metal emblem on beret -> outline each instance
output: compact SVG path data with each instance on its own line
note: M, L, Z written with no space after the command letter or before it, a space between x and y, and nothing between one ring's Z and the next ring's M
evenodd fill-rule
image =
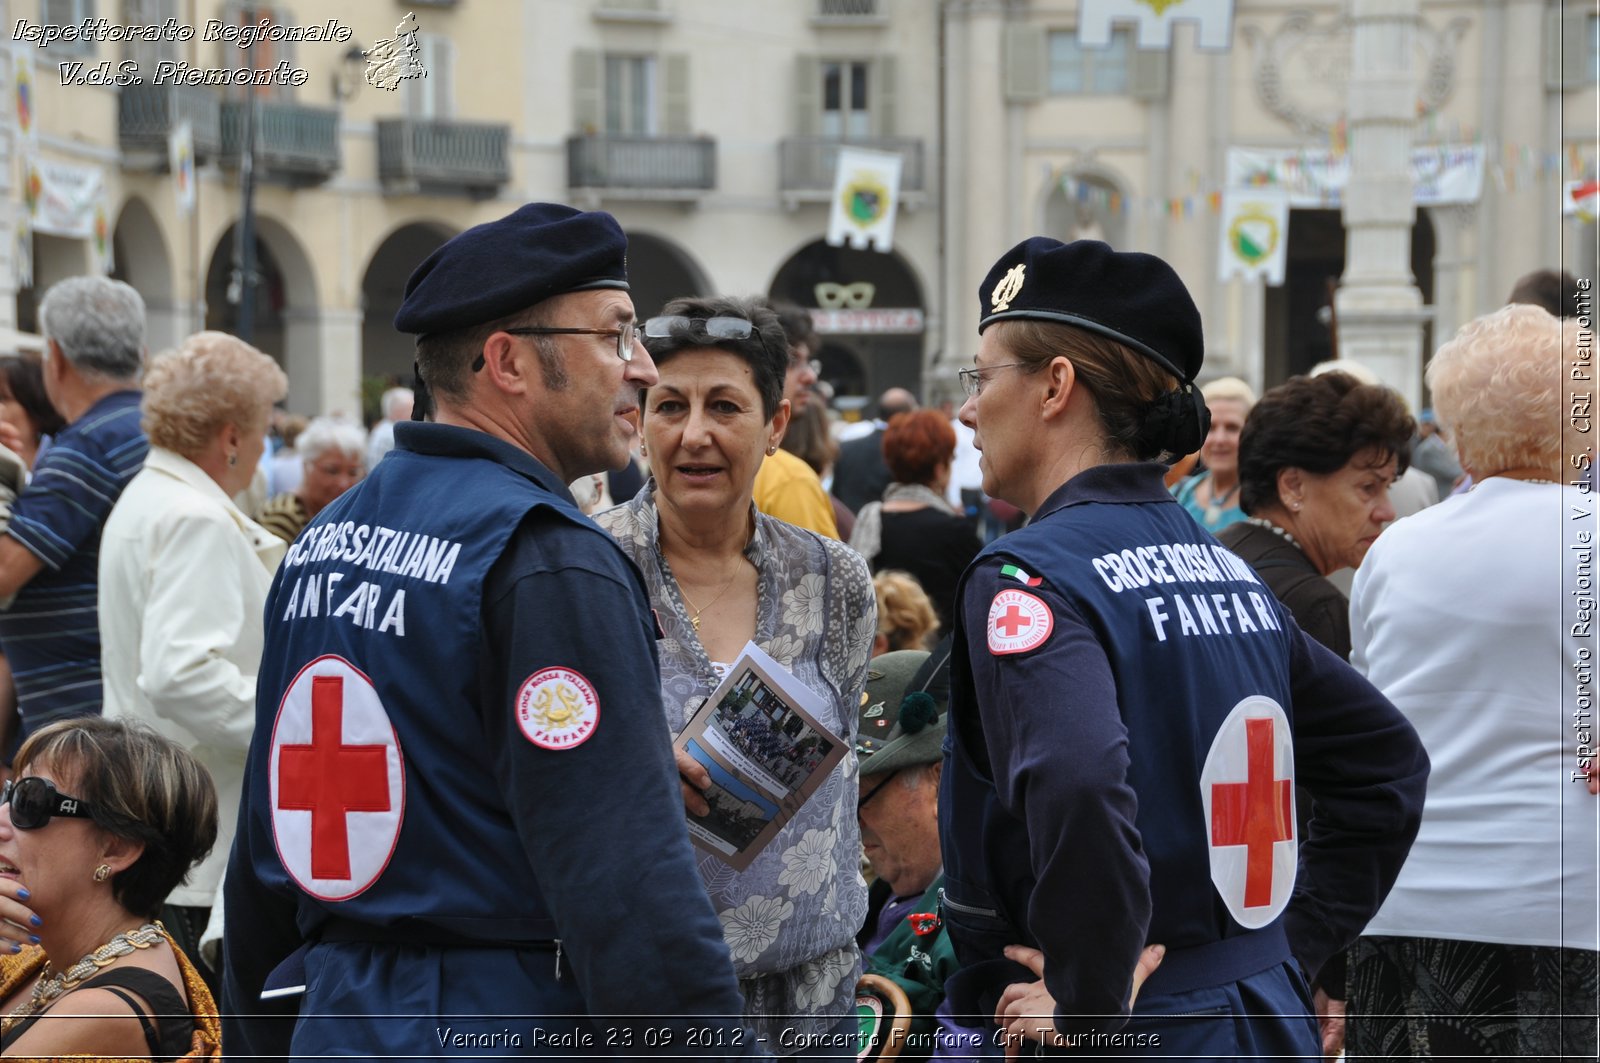
M1005 274L997 284L991 294L992 312L1002 312L1009 308L1011 301L1016 298L1024 282L1026 265L1022 263L1017 265Z

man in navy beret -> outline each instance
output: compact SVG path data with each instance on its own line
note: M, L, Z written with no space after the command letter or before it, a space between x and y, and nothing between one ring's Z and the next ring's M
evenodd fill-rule
M433 423L398 424L395 450L360 484L325 509L291 548L272 588L240 826L227 877L225 1012L230 1053L260 1057L445 1055L486 1048L517 1054L687 1053L699 1059L750 1055L758 1049L738 1023L743 1007L720 926L696 871L660 701L655 631L642 578L608 536L580 513L565 484L626 462L638 393L659 377L637 334L626 277L626 237L611 215L537 203L452 238L411 276L395 327L417 335L417 375L434 403Z

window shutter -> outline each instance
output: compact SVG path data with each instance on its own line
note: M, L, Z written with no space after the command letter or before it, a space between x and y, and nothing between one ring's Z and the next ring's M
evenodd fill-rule
M820 62L815 56L800 55L796 57L796 79L794 96L795 110L794 129L797 136L814 136L818 134L821 105L821 85Z
M1009 103L1028 103L1040 101L1045 96L1047 71L1046 36L1041 28L1029 24L1014 23L1006 25L1003 43L1003 93Z
M868 90L873 128L876 136L885 137L895 136L897 131L897 60L891 56L883 56L874 61L870 70Z
M1150 101L1164 100L1168 94L1169 53L1166 49L1150 50L1132 48L1128 68L1128 78L1129 94L1136 99Z
M687 53L669 53L661 57L660 64L661 75L662 131L666 136L686 136L690 134L689 61Z
M1545 88L1550 91L1563 91L1580 87L1586 83L1589 71L1587 10L1567 11L1565 5L1545 9Z
M573 53L573 121L574 132L581 135L600 132L603 125L602 90L604 69L603 57L597 49L576 49Z

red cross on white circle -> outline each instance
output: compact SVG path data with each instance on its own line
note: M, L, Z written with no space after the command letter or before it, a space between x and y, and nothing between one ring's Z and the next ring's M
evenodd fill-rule
M324 900L346 900L372 886L387 865L397 841L404 810L403 762L397 737L371 680L343 658L331 655L318 658L300 671L283 695L274 729L268 774L275 844L287 871L305 892Z
M988 648L996 656L1026 652L1041 645L1048 639L1053 628L1053 614L1049 606L1037 595L1016 588L1006 588L997 593L990 606L987 624Z
M1298 853L1295 821L1292 732L1286 715L1274 700L1258 695L1241 700L1219 727L1201 773L1201 788L1210 839L1211 876L1216 889L1236 921L1249 928L1260 928L1273 920L1286 906L1293 888Z
M1000 618L996 621L996 625L1006 637L1013 637L1024 628L1032 626L1032 620L1015 605L1011 605Z

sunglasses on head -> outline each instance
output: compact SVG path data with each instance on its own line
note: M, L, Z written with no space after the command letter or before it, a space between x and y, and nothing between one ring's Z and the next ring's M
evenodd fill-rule
M643 323L643 335L648 338L668 338L680 332L700 333L715 339L743 339L760 332L751 322L743 318L728 316L719 316L704 318L673 315L652 317Z
M61 794L52 783L39 777L30 776L17 780L8 780L0 790L0 805L11 803L11 824L18 829L31 830L42 828L55 816L75 818L92 818L89 804L78 798Z

